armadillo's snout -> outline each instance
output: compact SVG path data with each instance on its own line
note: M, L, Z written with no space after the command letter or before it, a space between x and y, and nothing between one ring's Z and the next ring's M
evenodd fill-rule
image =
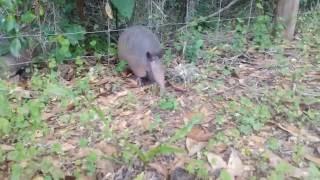
M160 59L157 59L157 60L150 62L151 71L155 82L160 86L160 88L162 91L165 90L165 71Z

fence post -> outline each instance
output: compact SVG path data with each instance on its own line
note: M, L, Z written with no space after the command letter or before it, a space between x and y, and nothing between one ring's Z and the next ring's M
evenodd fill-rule
M277 7L276 21L277 23L281 23L284 25L284 29L283 34L284 38L288 40L292 40L294 36L295 28L297 20L297 17L299 9L299 4L300 0L278 0Z

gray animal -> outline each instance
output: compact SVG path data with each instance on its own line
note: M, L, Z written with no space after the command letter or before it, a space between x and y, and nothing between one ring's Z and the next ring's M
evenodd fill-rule
M118 55L120 59L127 61L130 68L137 77L139 85L141 85L141 78L146 77L153 82L155 81L160 87L160 92L164 92L165 86L165 80L164 75L165 71L161 61L162 53L162 49L159 41L156 35L154 34L148 29L142 26L134 26L128 28L120 35L118 43Z
M17 58L9 54L10 55L0 56L0 79L6 79L10 78L14 76L18 73L18 71L25 67L24 60L25 59L21 60L21 58Z
M0 50L4 50L0 52L0 79L9 79L12 77L13 77L19 73L19 71L26 67L27 67L28 63L25 63L31 60L31 51L30 53L27 49L22 52L20 57L15 57L8 52L7 52L3 49L8 46L9 46L9 41L6 39L2 39L0 35Z

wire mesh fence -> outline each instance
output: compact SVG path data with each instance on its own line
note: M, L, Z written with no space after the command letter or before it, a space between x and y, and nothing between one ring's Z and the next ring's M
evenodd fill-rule
M257 0L205 0L207 1L191 0L182 1L176 0L171 1L163 0L151 0L141 1L137 0L132 22L128 23L131 25L136 24L141 24L147 26L155 31L160 36L164 43L169 39L171 34L188 31L190 27L204 23L207 28L212 30L213 34L213 39L218 39L223 38L218 32L227 33L234 30L235 26L234 24L240 21L247 25L247 29L251 27L257 17L265 15L273 17L274 4ZM114 18L108 17L108 13L106 7L111 5L109 0L102 0L90 1L84 1L83 14L86 18L84 22L78 21L87 29L85 30L66 32L60 26L61 22L65 21L65 16L62 15L61 6L57 6L54 1L46 4L46 11L42 15L36 13L35 21L37 25L28 25L20 28L18 33L8 34L0 31L0 43L6 41L10 42L17 38L34 39L40 44L42 51L51 51L47 46L54 43L50 42L50 39L61 36L80 35L96 35L101 37L109 45L116 42L117 38L113 36L113 32L117 34L125 29L127 23L117 18L117 12L113 11ZM310 13L309 9L319 8L320 4L319 0L301 6L300 15ZM96 57L96 55L81 54L83 55L77 55L64 60L70 60L78 58L89 58ZM6 7L2 6L0 9L0 19L4 19L8 15L6 11ZM111 54L109 52L99 53L99 57L104 57L108 58ZM20 62L17 64L28 64L32 62L30 58L28 61ZM259 8L263 5L264 9Z

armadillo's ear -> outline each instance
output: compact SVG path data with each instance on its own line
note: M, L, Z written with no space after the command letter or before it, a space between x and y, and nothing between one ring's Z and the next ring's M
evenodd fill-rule
M146 53L146 57L148 61L153 61L152 55L149 51Z

